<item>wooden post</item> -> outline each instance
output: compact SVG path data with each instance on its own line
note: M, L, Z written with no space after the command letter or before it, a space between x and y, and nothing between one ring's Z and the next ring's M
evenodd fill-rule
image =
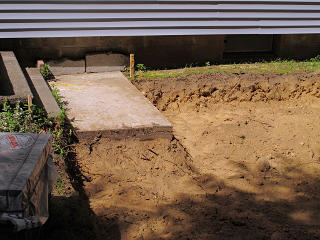
M134 59L134 54L130 54L130 77L134 76L134 64L135 66Z
M29 112L31 112L32 99L30 95L27 95L28 109Z

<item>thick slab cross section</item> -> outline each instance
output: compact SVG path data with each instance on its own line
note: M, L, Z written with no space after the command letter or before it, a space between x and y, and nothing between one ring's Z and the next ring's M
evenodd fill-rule
M60 76L58 80L55 84L68 103L68 117L74 120L74 125L77 129L79 135L90 135L90 133L102 133L108 137L122 138L128 136L136 136L144 138L165 137L172 137L172 125L158 109L152 105L120 71L110 72L85 74L69 75Z

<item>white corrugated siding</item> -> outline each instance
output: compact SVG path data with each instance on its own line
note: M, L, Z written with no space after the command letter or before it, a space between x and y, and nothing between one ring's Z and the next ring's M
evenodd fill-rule
M249 0L243 1L237 0L209 1L161 1L142 0L138 1L111 1L97 0L93 1L75 0L65 1L59 0L53 1L49 0L35 1L31 0L9 1L0 0L0 38L62 37L99 36L142 36L165 35L208 35L231 34L297 34L320 33L320 0L299 1L295 0Z

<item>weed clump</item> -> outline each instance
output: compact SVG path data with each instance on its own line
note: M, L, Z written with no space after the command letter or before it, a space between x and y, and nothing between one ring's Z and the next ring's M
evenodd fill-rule
M51 71L50 70L50 66L49 64L45 64L40 67L40 72L45 80L49 80L54 79L54 77Z
M17 132L21 133L21 132L25 133L27 132L32 133L36 133L40 132L45 129L49 128L53 123L53 121L46 117L45 112L40 108L38 108L34 105L31 106L29 110L27 105L23 105L20 101L15 104L10 104L9 100L5 100L1 106L0 119L0 132Z
M0 132L30 133L45 133L52 134L53 138L53 149L54 153L64 158L67 152L66 149L72 140L74 135L72 129L71 124L67 121L66 112L61 99L62 98L59 94L58 90L54 89L53 94L55 98L62 110L57 118L53 118L47 115L45 111L41 108L35 105L28 106L19 102L14 104L10 103L7 99L2 103L0 105Z
M141 64L137 64L136 67L137 70L140 71L144 72L147 71L147 67L143 64L139 63Z

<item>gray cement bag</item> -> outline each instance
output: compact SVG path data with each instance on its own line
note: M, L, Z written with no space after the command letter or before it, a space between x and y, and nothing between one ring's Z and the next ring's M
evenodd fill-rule
M52 162L51 154L52 144L52 139L51 135L43 134L29 134L7 133L0 133L0 224L12 224L14 231L19 231L25 229L35 228L43 225L47 220L49 216L48 205L48 196L55 180L56 174L54 166Z

